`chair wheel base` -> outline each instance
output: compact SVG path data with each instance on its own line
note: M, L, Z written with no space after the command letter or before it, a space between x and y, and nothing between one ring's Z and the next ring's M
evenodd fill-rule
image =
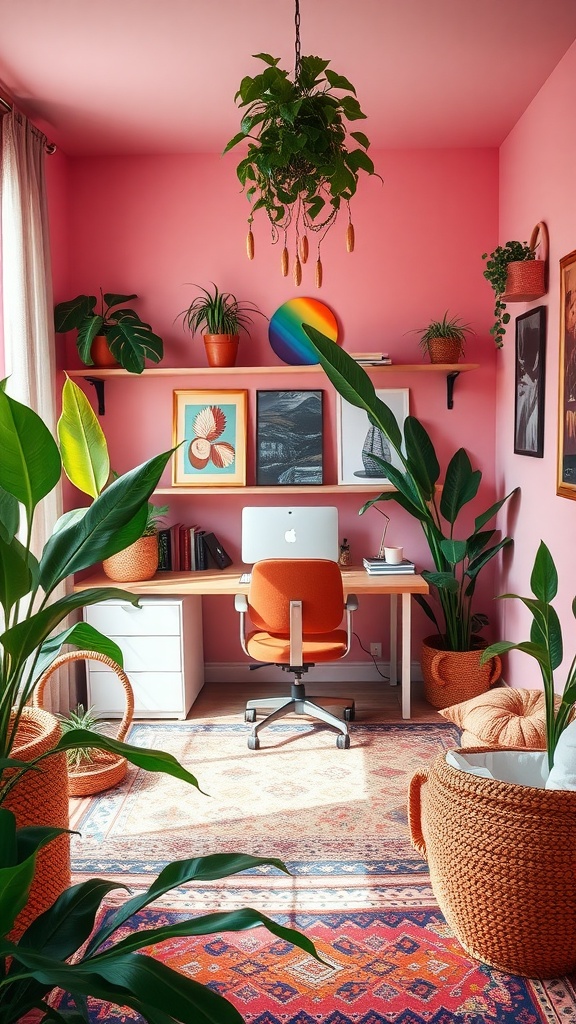
M254 723L256 720L256 709L247 709L245 712L245 722L250 723Z
M346 722L354 721L355 717L355 708L356 707L352 706L344 709L343 717Z
M259 739L257 735L250 735L247 742L249 750L258 750L260 747L260 743Z
M350 748L350 736L347 734L339 734L336 739L337 748L342 749L346 749Z

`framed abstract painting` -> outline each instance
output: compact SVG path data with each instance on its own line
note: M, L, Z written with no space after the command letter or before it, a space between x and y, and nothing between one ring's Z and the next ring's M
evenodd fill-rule
M365 411L347 402L339 394L338 401L338 484L385 483L389 482L385 471L377 460L379 458L389 461L398 469L403 468L400 460L387 439L377 427L372 426ZM409 389L385 389L376 391L376 394L391 410L401 428L409 411Z
M319 390L262 390L257 392L256 431L256 481L258 485L323 484L323 392Z
M173 457L173 485L187 487L224 486L246 486L246 474L247 390L176 390L173 394L173 444L178 447Z
M539 306L517 317L515 323L515 407L514 430L514 453L539 458L543 458L544 442L545 355L546 351L546 307Z

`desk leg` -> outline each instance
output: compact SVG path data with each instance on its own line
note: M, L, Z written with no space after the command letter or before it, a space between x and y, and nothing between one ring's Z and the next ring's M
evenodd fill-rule
M390 594L390 639L389 643L390 659L390 679L389 686L395 686L398 684L398 654L397 633L398 611L398 594Z
M402 695L402 719L409 719L411 711L411 595L403 592L402 597Z

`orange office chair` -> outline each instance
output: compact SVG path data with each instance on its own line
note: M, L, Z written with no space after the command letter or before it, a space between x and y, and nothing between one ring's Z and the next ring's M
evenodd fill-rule
M246 722L255 722L258 711L265 708L275 709L254 727L248 739L248 747L255 751L260 747L259 733L264 727L292 712L320 720L338 730L337 747L345 749L351 746L347 723L354 718L354 701L346 698L308 697L301 676L316 663L338 660L347 655L350 649L352 633L352 613L358 606L356 595L349 595L345 603L340 569L335 562L321 559L283 559L262 560L253 566L248 595L235 595L235 606L240 615L240 642L245 653L260 663L277 665L294 675L290 696L262 698L247 701L245 716ZM344 721L327 711L322 705L343 707ZM248 613L255 629L246 636L246 617ZM346 611L346 629L339 628Z

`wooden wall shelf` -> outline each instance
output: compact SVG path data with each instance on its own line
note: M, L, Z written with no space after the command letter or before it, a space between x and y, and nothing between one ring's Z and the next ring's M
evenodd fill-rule
M99 415L105 415L105 380L117 378L137 380L152 377L195 377L250 376L269 374L277 375L324 373L320 364L308 365L292 365L282 364L270 366L237 366L225 368L201 367L147 367L142 375L129 373L122 368L110 369L101 369L94 367L64 371L72 378L84 378L96 388ZM441 364L421 363L416 364L393 364L381 366L364 366L368 373L380 375L404 373L441 373L446 376L447 388L447 409L453 409L454 383L460 373L478 369L480 364L473 363Z

